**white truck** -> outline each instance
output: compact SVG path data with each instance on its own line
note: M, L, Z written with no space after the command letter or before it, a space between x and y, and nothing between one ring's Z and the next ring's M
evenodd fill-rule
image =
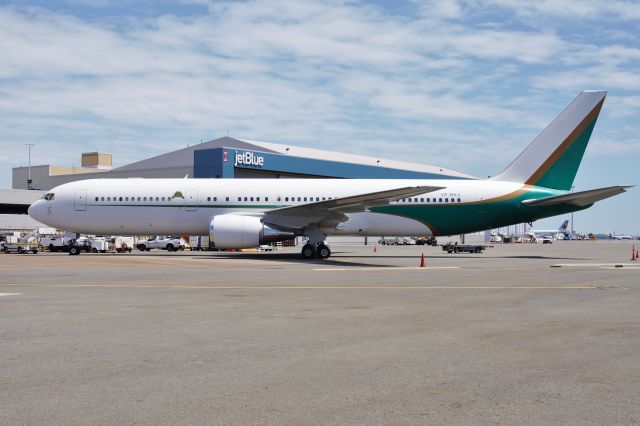
M96 236L91 241L91 252L94 253L106 253L109 249L109 241L108 239L104 237L100 237Z
M64 251L68 250L69 246L69 239L61 236L51 235L53 236L46 236L41 239L40 245L46 248L51 252Z
M138 241L137 248L141 251L148 251L152 249L161 249L171 251L184 250L185 244L183 240L179 238L175 237L165 236L153 236L147 239L142 239Z

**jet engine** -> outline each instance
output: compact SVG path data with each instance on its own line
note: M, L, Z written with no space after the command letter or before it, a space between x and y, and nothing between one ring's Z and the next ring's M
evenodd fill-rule
M290 239L294 237L294 233L283 231L264 225L260 218L256 217L231 214L223 215L214 216L210 223L209 231L210 241L215 248L222 249L228 249L233 248L237 249L258 247L261 244L270 243Z

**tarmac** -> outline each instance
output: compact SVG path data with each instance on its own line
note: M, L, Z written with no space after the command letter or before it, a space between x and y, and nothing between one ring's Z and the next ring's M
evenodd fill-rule
M553 244L496 245L481 254L446 254L439 247L419 246L335 246L329 260L302 261L296 248L272 253L164 252L67 255L63 253L0 254L0 424L56 425L87 424L507 424L640 424L640 261L630 261L632 241L558 241ZM419 267L424 252L426 268Z

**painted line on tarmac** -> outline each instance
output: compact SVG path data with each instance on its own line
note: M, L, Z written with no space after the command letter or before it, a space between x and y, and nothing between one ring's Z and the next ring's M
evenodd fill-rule
M598 268L601 269L605 269L614 270L612 269L619 270L635 270L640 269L640 266L629 266L618 265L614 266L605 266Z
M565 267L616 267L616 265L620 265L623 267L629 267L638 266L637 264L625 263L573 263L569 264L554 264L549 266L554 268Z
M222 286L194 285L147 285L141 284L139 285L113 284L12 284L0 284L0 287L5 286L22 286L41 287L64 288L105 288L128 289L199 289L222 290L249 290L253 289L264 290L316 289L320 290L335 289L355 289L378 290L629 290L629 288L620 286L586 285L568 285L560 286L538 285L510 286L492 286L488 285L468 286L405 286L345 285L316 286L302 285L267 286L235 285Z
M0 293L0 297L9 296L16 296L23 295L23 293Z
M412 270L424 270L431 269L429 270L442 269L461 269L457 266L443 266L441 267L353 267L331 268L315 268L311 270L316 271L379 271Z

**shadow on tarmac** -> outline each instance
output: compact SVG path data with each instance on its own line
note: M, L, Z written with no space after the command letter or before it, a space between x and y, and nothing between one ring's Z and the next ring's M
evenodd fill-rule
M389 267L397 265L376 264L369 263L367 259L420 259L421 255L392 255L370 254L353 254L346 252L334 251L331 258L322 260L318 259L309 260L303 259L299 253L291 252L284 253L264 252L213 252L208 254L159 252L157 251L152 254L142 252L120 253L103 253L99 254L83 253L83 255L121 257L145 257L149 256L158 257L187 257L199 260L232 259L237 258L278 262L291 262L303 264L320 265L343 266ZM475 254L461 253L459 254L448 254L442 255L424 254L425 259L453 259L464 262L468 260L485 259L521 259L563 261L583 261L591 259L579 257L559 257L532 255L492 256L484 254ZM366 259L363 262L347 261L351 259Z

